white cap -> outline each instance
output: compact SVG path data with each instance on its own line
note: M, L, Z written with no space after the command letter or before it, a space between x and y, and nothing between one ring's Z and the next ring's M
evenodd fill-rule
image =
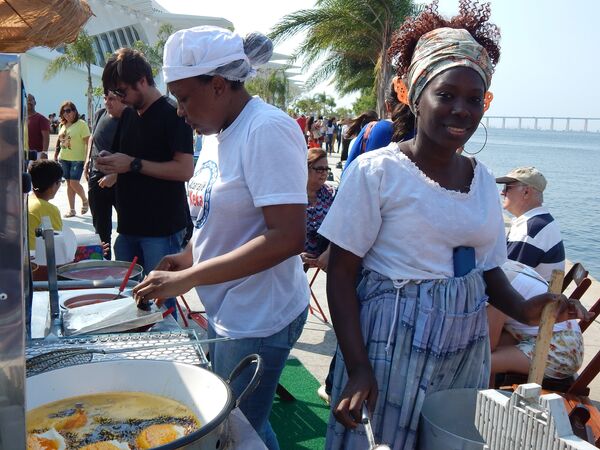
M220 75L227 79L235 81L244 81L256 73L253 66L265 63L269 60L272 54L272 43L267 37L257 33L253 33L244 39L236 33L223 28L211 26L200 26L178 31L169 37L164 47L163 62L163 75L166 83L202 75Z

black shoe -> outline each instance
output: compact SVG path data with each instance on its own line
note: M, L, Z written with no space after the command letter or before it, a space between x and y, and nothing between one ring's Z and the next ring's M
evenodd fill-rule
M336 168L341 169L342 169L342 163L341 161L336 164Z

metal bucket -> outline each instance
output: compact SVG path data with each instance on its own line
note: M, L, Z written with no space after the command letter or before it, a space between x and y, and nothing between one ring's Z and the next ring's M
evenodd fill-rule
M482 450L488 448L475 426L475 414L478 389L454 389L435 392L425 399L421 413L419 428L419 439L418 449L423 450Z

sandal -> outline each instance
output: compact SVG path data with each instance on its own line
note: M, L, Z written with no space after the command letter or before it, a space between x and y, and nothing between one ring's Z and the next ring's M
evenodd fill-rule
M76 211L74 209L70 209L68 212L63 215L64 218L68 218L76 216Z
M89 209L89 201L85 200L82 205L81 212L82 215L87 213Z

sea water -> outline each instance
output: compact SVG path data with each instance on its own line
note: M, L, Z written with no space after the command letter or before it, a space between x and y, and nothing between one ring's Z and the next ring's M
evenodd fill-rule
M600 218L600 133L596 132L587 133L581 132L504 129L488 128L486 145L476 157L492 170L495 176L502 176L515 167L524 166L536 166L544 175L548 182L544 195L544 204L557 221L562 232L567 258L574 262L581 262L594 278L600 278L600 236L598 230L598 222ZM466 146L466 150L470 152L479 151L485 140L485 133L481 125Z

